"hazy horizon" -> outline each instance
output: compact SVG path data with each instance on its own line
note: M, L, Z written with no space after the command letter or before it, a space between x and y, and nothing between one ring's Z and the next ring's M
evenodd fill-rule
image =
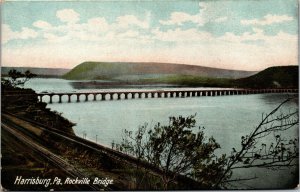
M55 67L43 67L27 66L5 66L7 65L3 66L3 65L0 67L6 67L15 68L13 67L17 68L19 67L30 68L39 68L43 69L41 68L58 69L67 69L71 70L75 68L77 66L81 64L81 63L77 65L76 65L72 68ZM173 63L163 63L165 64L169 64L184 65L188 65L202 67L212 68L228 70L241 71L246 71L248 70L239 70L231 69L221 68L211 67L196 65L187 64ZM159 64L160 63L154 62L123 62L126 63L155 63ZM106 62L107 63L124 63L122 62L117 62L119 61L115 62L114 61L110 62ZM254 71L256 70L254 70L252 71L248 71L250 72L258 72L262 70ZM297 65L285 65L288 66L299 66ZM90 62L99 62L97 61L87 61ZM279 66L270 66L273 67L281 67ZM263 70L269 68L268 66L267 68L261 69ZM98 61L100 62L104 62L106 61Z
M2 65L9 67L65 68L70 69L85 61L125 62L144 62L181 64L232 70L259 71L274 66L298 65L298 0L267 0L259 1L243 0L239 1L229 0L223 1L180 1L176 2L168 1L92 1L86 2L66 1L46 1L42 2L28 1L5 1L2 5Z

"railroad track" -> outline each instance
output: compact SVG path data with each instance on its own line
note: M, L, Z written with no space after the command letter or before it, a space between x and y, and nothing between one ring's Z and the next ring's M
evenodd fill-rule
M64 132L58 129L49 128L39 123L35 122L30 119L25 118L16 116L16 115L9 112L2 112L2 116L11 116L15 118L20 119L29 123L37 127L44 132L48 134L53 134L53 135L64 139L68 142L74 143L74 144L82 146L90 150L93 150L107 155L113 159L120 161L124 161L131 165L136 166L136 163L144 163L139 160L133 157L127 155L118 151L116 151L112 149L95 143L85 139L76 136L70 135L65 134ZM159 174L163 171L159 169L151 164L145 163L144 167L155 173L155 172ZM23 129L24 131L24 128L20 128Z
M20 119L37 127L42 130L45 134L50 134L56 137L61 138L65 140L65 142L69 142L77 146L79 146L83 147L88 150L95 151L101 154L105 154L106 155L114 161L126 163L129 166L136 167L137 163L138 164L146 170L150 171L149 173L153 175L154 176L159 176L164 173L163 172L162 170L155 166L149 163L141 161L133 157L101 145L95 143L76 136L70 135L67 134L60 130L46 127L29 119L23 117L19 117L11 113L7 112L2 112L2 117L7 117L11 116L15 118ZM188 183L189 183L194 186L194 185L198 187L199 183L191 179L184 176L178 175L178 179L183 180ZM114 190L106 186L105 190ZM15 126L19 127L21 126L17 125ZM72 167L70 167L71 169L72 171Z
M84 175L73 166L57 155L51 152L44 147L37 143L31 138L20 131L18 129L22 128L21 127L17 125L10 123L5 123L1 122L1 128L10 133L14 136L24 144L34 151L36 152L48 160L53 163L53 165L60 168L65 172L71 177L76 178L76 177L81 178L85 178L86 176ZM100 188L94 185L90 184L88 186L93 190L100 190Z

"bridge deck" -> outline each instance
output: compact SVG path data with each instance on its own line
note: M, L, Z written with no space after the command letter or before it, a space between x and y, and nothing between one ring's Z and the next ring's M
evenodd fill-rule
M98 100L96 96L101 96L101 100L112 100L116 99L119 100L123 99L152 98L164 98L187 97L213 96L237 95L251 94L270 93L298 93L298 89L198 89L200 90L194 89L180 89L178 90L138 90L130 91L132 90L124 91L110 91L88 92L78 92L44 93L38 93L39 100L43 102L43 97L49 97L49 103L53 103L53 97L58 95L58 103L62 103L62 97L66 95L68 99L67 102L72 102L72 96L76 95L76 102L80 102L80 96L84 94L85 98L84 101L89 101L89 96L92 95L94 101Z

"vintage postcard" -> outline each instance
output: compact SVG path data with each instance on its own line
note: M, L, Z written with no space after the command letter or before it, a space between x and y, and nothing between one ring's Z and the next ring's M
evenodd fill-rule
M110 190L173 190L296 189L299 183L299 100L298 33L299 29L298 0L131 0L127 1L115 0L67 1L53 0L6 0L1 3L1 191L87 191Z

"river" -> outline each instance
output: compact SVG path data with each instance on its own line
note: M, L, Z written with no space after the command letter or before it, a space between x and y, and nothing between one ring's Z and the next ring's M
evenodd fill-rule
M243 95L208 97L167 98L102 101L96 101L73 103L66 103L67 98L63 98L64 103L58 103L48 104L48 107L61 113L64 117L77 124L74 128L75 134L81 137L85 135L87 139L110 147L112 142L120 143L122 139L122 130L126 129L134 131L141 125L148 123L149 127L153 127L158 121L162 124L167 124L170 116L186 116L196 114L196 118L197 126L205 126L205 135L208 137L213 136L222 147L216 152L218 155L224 153L230 154L232 147L239 148L241 136L246 135L258 125L263 115L271 111L279 104L288 97L286 94L256 94L254 95ZM239 188L282 188L290 186L291 180L295 177L290 173L295 170L286 169L281 171L272 171L264 169L248 169L237 174L238 176L247 175L251 176L256 175L263 179L257 179L245 182L241 182L236 186ZM96 91L98 90L80 88L72 86L72 81L60 79L43 79L37 78L29 81L25 87L31 88L38 92L46 91L49 92L65 92ZM290 139L299 136L298 128L294 128L284 132L285 138ZM298 102L290 102L281 110L284 112L292 111L298 108ZM146 89L175 89L171 87L163 87L157 85Z

